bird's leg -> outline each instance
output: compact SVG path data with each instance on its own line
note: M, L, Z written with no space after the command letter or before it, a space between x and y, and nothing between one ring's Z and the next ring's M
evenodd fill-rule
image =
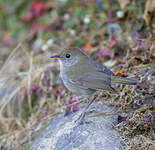
M95 99L95 97L94 97L90 99L88 103L85 107L78 119L75 121L79 121L81 125L83 122L83 120L85 116L86 112L86 111L93 102Z

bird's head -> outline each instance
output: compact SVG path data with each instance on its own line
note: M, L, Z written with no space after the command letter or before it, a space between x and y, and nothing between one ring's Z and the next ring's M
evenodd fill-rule
M59 54L54 56L51 56L51 58L57 58L59 60L60 66L61 68L61 66L66 67L70 67L74 65L80 63L78 64L83 64L87 57L84 53L83 51L78 48L69 48L67 49L66 49Z

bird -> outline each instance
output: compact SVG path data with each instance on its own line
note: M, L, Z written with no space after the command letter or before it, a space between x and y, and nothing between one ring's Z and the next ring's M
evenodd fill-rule
M140 81L137 79L123 77L119 77L113 73L110 69L94 60L85 53L82 49L78 48L65 48L60 54L49 57L52 58L57 58L59 62L60 66L60 76L66 88L73 93L77 95L82 96L88 99L88 103L85 108L78 119L81 120L84 118L86 110L87 110L94 100L90 98L99 90L103 90L106 91L115 92L115 89L111 85L115 83L120 84L135 85Z

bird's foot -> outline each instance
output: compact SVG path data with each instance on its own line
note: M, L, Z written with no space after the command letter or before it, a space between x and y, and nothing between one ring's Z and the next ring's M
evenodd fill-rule
M89 100L88 104L87 104L79 117L76 121L77 122L78 120L79 124L84 124L84 120L86 112L88 108L92 103L94 100L94 98L90 99L92 100Z
M79 125L84 124L85 112L82 112L75 122L81 124Z
M85 117L87 112L82 112L75 122L79 124L79 125L88 124L92 121L88 121L87 118L85 121ZM89 112L87 113L93 113L91 112L93 111Z

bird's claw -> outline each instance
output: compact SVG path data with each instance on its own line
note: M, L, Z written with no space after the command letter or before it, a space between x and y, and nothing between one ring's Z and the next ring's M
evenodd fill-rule
M80 114L80 115L75 122L77 123L77 121L80 125L85 123L84 122L85 113L84 113Z

